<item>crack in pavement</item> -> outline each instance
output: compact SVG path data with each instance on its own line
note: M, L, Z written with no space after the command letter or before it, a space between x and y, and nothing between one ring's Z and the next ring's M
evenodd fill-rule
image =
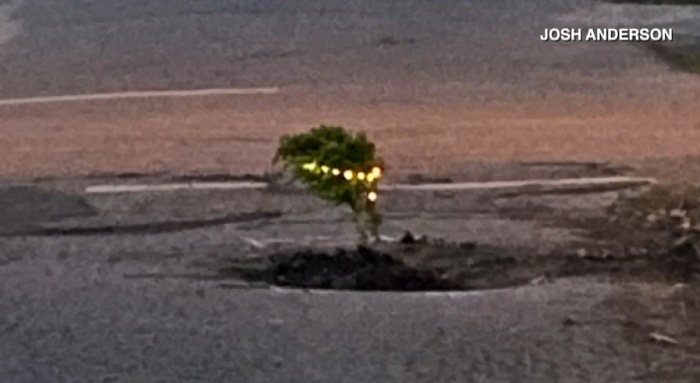
M114 225L83 227L49 227L33 229L6 234L1 234L0 237L39 236L89 236L112 235L149 235L169 233L221 225L277 218L282 216L281 212L257 212L253 213L231 214L216 218L204 220L176 221L168 221L149 223L126 225Z

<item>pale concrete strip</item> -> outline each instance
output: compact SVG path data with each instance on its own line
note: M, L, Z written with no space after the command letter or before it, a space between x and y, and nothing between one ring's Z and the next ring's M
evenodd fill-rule
M210 182L206 183L183 183L161 184L145 184L123 185L100 185L90 186L85 189L85 192L91 194L129 193L140 192L156 192L182 190L208 190L253 189L258 189L267 187L267 183L245 182Z
M464 182L460 183L425 184L411 185L387 185L379 188L382 190L448 191L463 190L503 189L544 186L556 187L577 186L603 185L626 184L636 183L643 184L655 184L656 180L652 178L632 177L594 177L582 178L560 179L541 179L517 181Z
M642 184L655 184L656 180L652 178L632 177L594 177L592 178L583 178L548 180L501 181L483 182L470 182L435 184L405 185L384 185L380 190L436 191L474 190L499 189L545 186L556 187L602 185L627 184L637 183ZM267 187L267 183L259 182L198 182L193 183L152 184L130 185L98 185L86 187L85 193L94 194L140 192L153 192L189 189L206 190L225 189L229 190L242 189L258 189Z
M114 93L107 93L76 95L54 96L0 100L0 106L7 106L48 103L72 102L123 99L150 98L194 97L222 95L242 95L275 94L281 90L277 87L268 87L264 88L239 88L217 89L186 90L174 91L141 91Z
M253 238L244 237L242 240L254 247L260 249L262 249L266 247L265 244Z
M269 184L262 182L218 182L196 183L189 183L192 189L252 189L266 188Z
M311 236L313 237L295 238L276 238L258 239L250 237L242 237L241 240L254 247L259 249L263 249L271 245L299 245L308 246L312 244L330 246L328 245L341 246L356 244L356 239L352 238L339 239L338 237L322 236Z

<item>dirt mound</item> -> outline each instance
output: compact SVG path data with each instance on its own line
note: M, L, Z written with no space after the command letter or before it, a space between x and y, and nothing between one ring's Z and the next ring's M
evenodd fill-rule
M505 287L527 283L533 275L522 278L522 273L516 270L518 263L515 258L499 249L478 246L474 243L449 243L411 235L407 233L399 243L384 243L369 247L363 246L347 249L341 248L333 250L315 249L296 249L272 254L264 257L245 260L235 260L226 267L219 270L222 276L252 282L262 282L269 285L302 288L370 291L430 291L467 290Z
M456 283L442 278L429 270L419 270L409 266L401 260L386 253L373 249L361 246L352 251L339 249L333 254L314 251L297 251L290 256L282 254L272 256L267 279L269 283L277 285L305 288L377 291L383 290L392 291L454 290L463 288Z

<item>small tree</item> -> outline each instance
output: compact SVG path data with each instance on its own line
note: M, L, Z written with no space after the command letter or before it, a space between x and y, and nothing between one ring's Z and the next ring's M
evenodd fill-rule
M355 222L362 242L379 240L378 230L381 223L381 215L376 211L377 185L382 175L383 165L381 159L376 157L375 145L362 133L351 133L340 127L322 125L305 133L283 136L273 161L273 165L282 162L285 169L291 171L293 177L307 186L310 191L322 199L333 202L338 205L346 205L350 207L354 215Z

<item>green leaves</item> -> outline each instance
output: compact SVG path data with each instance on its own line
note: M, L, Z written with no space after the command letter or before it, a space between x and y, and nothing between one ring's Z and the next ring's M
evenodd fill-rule
M280 143L272 164L282 163L285 169L292 172L294 178L306 185L310 191L322 199L333 202L339 205L344 204L349 206L355 214L364 235L367 231L376 236L377 227L382 220L374 210L376 197L377 183L381 177L382 161L376 157L376 146L362 133L351 133L341 127L320 125L306 133L284 136L280 139ZM359 216L370 218L358 219Z
M313 128L310 132L296 135L282 137L274 162L282 161L288 166L299 163L316 162L330 167L343 169L366 168L376 165L375 150L374 144L369 141L363 133L352 134L346 131L341 127L322 126Z

